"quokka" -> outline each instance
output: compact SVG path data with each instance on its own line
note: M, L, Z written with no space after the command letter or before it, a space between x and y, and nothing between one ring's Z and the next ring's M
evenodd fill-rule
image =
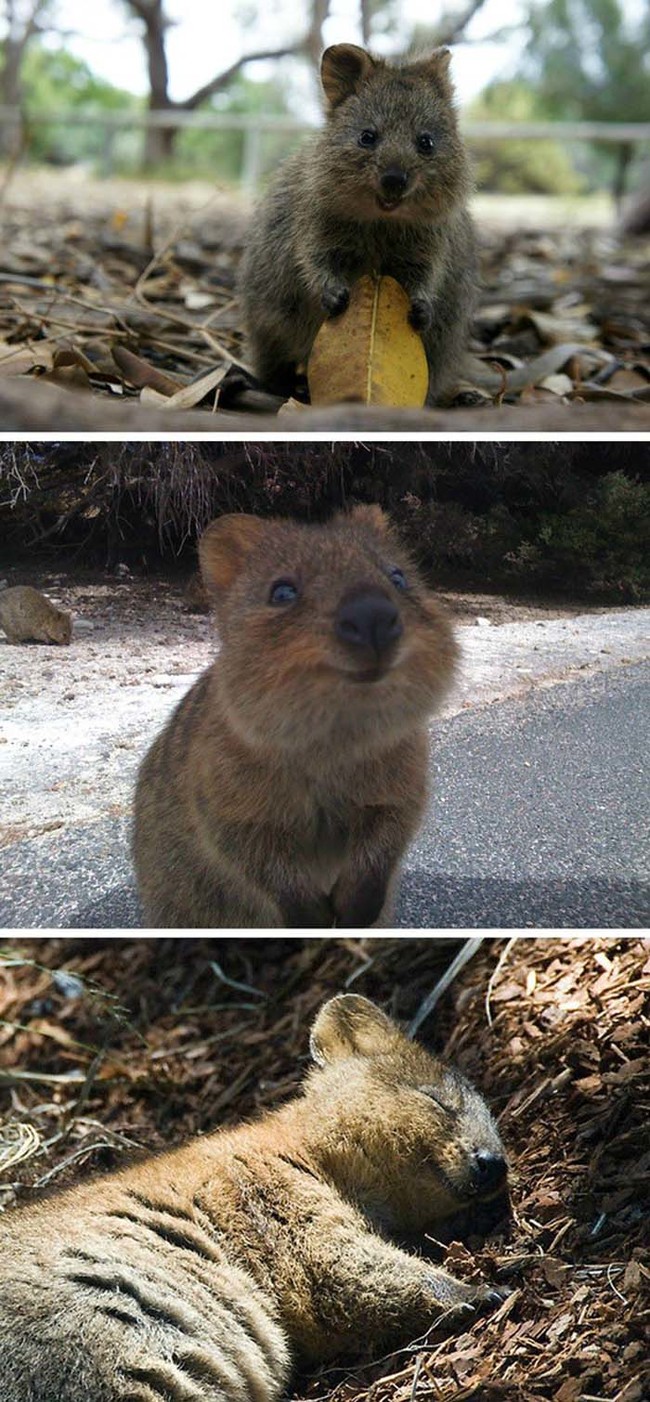
M69 645L72 634L72 619L70 614L58 608L41 592L30 586L14 586L0 592L0 627L4 630L8 643L17 644L32 641L62 645Z
M155 927L361 927L388 920L401 857L419 822L425 805L428 750L426 722L452 681L455 648L450 625L378 507L358 507L320 527L245 515L221 517L206 530L198 546L203 579L214 599L222 647L216 661L191 688L146 756L137 782L133 853L145 923Z
M492 1286L466 1283L393 1242L393 1238L439 1232L446 1219L485 1200L507 1210L507 1160L499 1134L484 1099L459 1072L410 1041L379 1008L361 996L342 995L323 1005L311 1032L314 1065L299 1094L279 1109L236 1128L219 1130L141 1163L6 1214L0 1223L0 1394L3 1402L275 1402L284 1391L294 1362L314 1363L336 1355L388 1346L420 1336L444 1314L465 1324L475 1309L502 1297Z
M395 65L376 58L355 45L343 44L328 48L322 57L321 77L327 105L325 127L282 164L254 215L241 267L240 292L252 369L269 390L287 394L293 391L297 367L306 363L321 321L346 309L352 284L363 275L390 275L401 283L411 298L410 321L422 334L429 366L429 403L447 395L459 379L477 287L477 257L474 230L467 206L471 182L466 150L458 129L449 70L450 51L440 48L421 61Z

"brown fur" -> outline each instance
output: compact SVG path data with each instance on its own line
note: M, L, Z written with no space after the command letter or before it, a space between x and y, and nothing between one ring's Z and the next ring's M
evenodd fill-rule
M44 595L30 586L16 586L0 592L0 624L6 635L8 643L15 644L31 641L46 643L69 644L72 633L71 615L59 609Z
M419 822L426 798L427 720L451 680L455 651L450 626L377 507L361 507L320 527L244 515L223 517L209 527L199 544L203 577L214 601L222 644L218 659L188 693L142 763L136 792L134 858L146 922L154 927L361 926L386 918L399 861ZM342 600L364 588L396 608L404 630L397 646L380 660L342 642L335 630ZM279 608L268 601L274 580L295 580L301 592L296 602ZM398 589L388 572L403 568L409 588Z
M411 323L422 333L430 370L429 402L437 400L452 388L459 375L477 283L477 263L473 230L466 206L470 183L466 152L457 127L447 50L436 50L428 59L395 67L352 45L336 45L325 51L321 66L327 105L325 128L283 163L254 216L241 270L240 290L253 370L270 390L291 393L297 366L306 362L323 318L344 311L352 284L363 275L391 275L411 296ZM397 170L407 181L402 197L388 207L382 181ZM417 146L422 137L431 138L433 150L421 151ZM360 144L368 132L377 134L371 149Z
M362 1348L366 1353L420 1336L441 1314L459 1315L461 1324L494 1291L462 1282L390 1240L408 1234L439 1233L447 1217L481 1200L476 1173L477 1152L495 1155L501 1176L497 1199L507 1205L504 1150L485 1102L458 1072L410 1042L372 1002L347 994L324 1005L313 1028L311 1046L316 1064L298 1097L253 1123L214 1132L173 1151L5 1215L0 1227L0 1394L3 1402L275 1402L284 1391L293 1361L315 1362Z

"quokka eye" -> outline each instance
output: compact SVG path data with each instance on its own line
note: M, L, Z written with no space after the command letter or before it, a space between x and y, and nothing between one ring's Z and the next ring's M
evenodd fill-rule
M269 595L269 602L271 605L280 606L291 604L297 600L299 594L299 590L295 581L288 579L279 579L272 584Z
M448 1115L453 1117L456 1113L453 1108L445 1103L430 1086L421 1086L419 1089L421 1094L425 1095L437 1105L444 1112Z
M423 154L429 154L434 150L436 142L432 133L428 132L423 132L418 134L416 141L416 145L419 152Z
M388 571L388 575L395 587L401 590L406 590L408 586L406 577L402 570L397 567L391 567Z
M375 146L379 138L379 135L377 131L373 129L365 129L359 134L358 143L361 147L370 148Z

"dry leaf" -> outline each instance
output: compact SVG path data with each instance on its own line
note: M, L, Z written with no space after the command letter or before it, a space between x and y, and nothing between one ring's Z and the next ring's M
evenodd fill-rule
M544 380L540 382L540 388L548 390L557 395L563 395L571 393L574 387L573 382L569 376L563 373L558 373L547 376Z
M165 401L166 407L174 409L188 409L194 407L204 399L206 395L219 386L227 373L228 365L221 364L179 389Z
M158 370L147 361L120 345L116 345L112 349L113 359L127 382L134 387L143 389L147 387L157 391L158 396L167 397L174 395L177 391L183 387L178 381Z
M375 279L364 277L353 286L348 307L344 313L323 323L315 340L308 366L308 379L312 405L324 405L347 401L386 405L419 407L425 404L428 389L428 367L422 339L409 323L410 299L402 287L391 277Z

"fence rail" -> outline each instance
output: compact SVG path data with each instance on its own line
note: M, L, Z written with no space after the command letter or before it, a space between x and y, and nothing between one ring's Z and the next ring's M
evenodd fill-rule
M19 109L0 106L0 128L20 134L40 125L94 126L104 131L103 165L107 174L112 170L114 141L120 131L164 129L244 132L241 185L248 190L255 188L260 175L262 138L269 132L290 134L305 133L317 129L316 124L285 116L163 110L109 111L92 107L41 113L25 118ZM556 140L562 142L600 142L630 146L650 141L650 123L612 123L592 121L540 121L519 123L511 121L460 122L465 139L473 144L505 140Z

